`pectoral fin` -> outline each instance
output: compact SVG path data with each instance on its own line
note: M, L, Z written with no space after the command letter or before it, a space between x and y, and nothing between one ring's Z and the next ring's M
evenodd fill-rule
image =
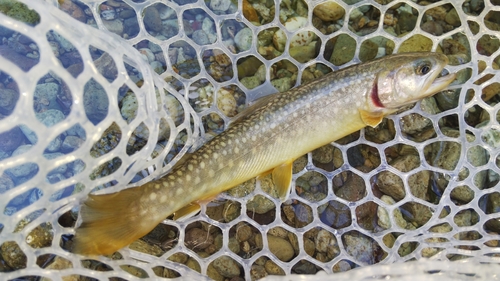
M276 186L278 191L279 197L282 201L285 201L289 193L290 188L292 179L292 173L293 161L289 161L277 167L272 171L272 175L273 181Z
M379 123L380 124L384 117L383 113L371 112L370 112L363 110L360 109L359 111L362 121L367 125L372 127L376 127Z

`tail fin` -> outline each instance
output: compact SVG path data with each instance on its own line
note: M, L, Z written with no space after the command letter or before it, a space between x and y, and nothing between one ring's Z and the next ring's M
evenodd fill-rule
M149 208L152 204L144 204L141 200L143 193L140 187L135 187L111 194L97 195L90 195L87 201L83 203L80 212L83 221L80 227L76 230L76 234L74 240L73 252L84 255L102 255L111 254L150 232L163 218L157 214L151 214Z

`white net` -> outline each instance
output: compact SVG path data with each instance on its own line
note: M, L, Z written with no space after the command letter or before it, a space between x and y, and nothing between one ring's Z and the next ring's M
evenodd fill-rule
M19 1L0 0L0 227L0 280L129 280L141 278L175 277L223 280L253 280L285 274L287 279L301 280L297 273L338 280L408 280L412 277L428 280L497 280L500 224L499 156L500 28L500 2L496 0L444 1L281 1L182 0L166 1L101 0ZM303 156L295 162L292 193L288 202L281 202L275 196L270 178L249 181L221 195L215 201L203 206L201 213L184 221L165 220L148 235L111 256L83 257L69 252L80 205L90 191L111 192L138 185L166 173L191 147L196 147L225 128L233 117L254 99L310 81L330 71L389 54L409 51L439 51L450 57L449 72L459 72L457 81L447 90L387 119L377 129L366 129Z

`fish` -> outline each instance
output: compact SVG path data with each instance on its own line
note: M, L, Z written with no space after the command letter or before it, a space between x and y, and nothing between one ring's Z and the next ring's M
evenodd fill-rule
M72 252L83 255L104 255L113 253L145 235L172 214L177 218L199 210L199 204L210 201L220 193L248 180L259 176L271 174L281 200L285 200L291 188L292 174L292 163L301 156L315 149L328 144L368 126L375 127L388 115L403 107L443 90L456 78L455 72L440 76L448 62L446 55L432 52L393 54L392 55L332 72L318 79L285 92L273 94L260 99L246 111L240 114L227 130L207 142L164 176L140 186L128 188L111 194L89 195L80 208L81 224L75 231Z

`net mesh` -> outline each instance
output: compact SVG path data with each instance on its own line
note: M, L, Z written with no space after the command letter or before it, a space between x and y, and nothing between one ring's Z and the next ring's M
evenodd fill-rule
M227 280L271 278L303 279L292 274L317 274L323 278L408 280L411 276L429 280L494 279L498 270L499 210L500 206L498 150L500 134L498 111L500 48L500 2L495 0L477 1L241 1L150 1L114 0L8 1L0 1L0 211L0 277L4 280L127 280L150 277ZM270 178L252 180L219 195L217 199L202 206L201 213L182 221L166 220L146 236L111 256L85 257L69 253L75 226L79 225L78 206L90 192L107 193L142 184L168 172L181 157L227 127L233 117L258 97L287 89L349 65L393 53L410 51L439 51L451 58L447 71L460 74L449 89L385 119L378 128L363 130L295 160L292 193L286 203L278 200Z

